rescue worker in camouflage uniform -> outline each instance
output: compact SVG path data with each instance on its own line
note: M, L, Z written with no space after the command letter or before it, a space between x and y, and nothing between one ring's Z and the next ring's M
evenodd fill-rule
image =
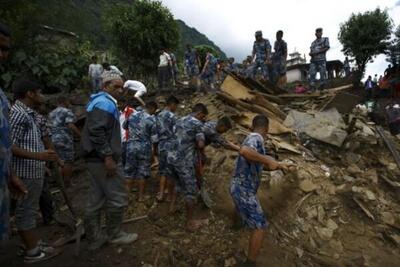
M197 80L199 73L200 60L197 51L189 44L188 44L184 55L185 59L186 67L186 73L188 76L192 85L195 85L197 88Z
M228 60L228 62L225 69L230 72L237 74L239 71L239 67L237 63L235 63L235 59L234 57L230 57Z
M231 142L226 140L222 135L231 129L232 125L231 120L227 117L223 117L216 121L209 121L203 124L203 130L205 137L205 146L212 145L217 148L222 147L234 151L239 151L240 147ZM200 189L200 193L202 198L207 207L211 205L211 200L206 192L203 188L202 182L203 184L204 167L206 163L206 159L203 154L198 152L197 155L195 164L196 168L196 175Z
M279 30L276 34L276 40L274 44L274 52L272 56L272 74L273 72L272 82L276 84L280 87L283 87L286 83L286 63L288 51L287 48L287 43L282 39L283 37L283 31Z
M129 135L128 138L126 150L126 159L125 172L128 177L127 184L128 192L130 192L133 186L133 182L137 180L138 188L138 201L141 202L145 201L145 196L144 198L146 180L151 176L151 165L153 146L157 140L157 133L155 117L154 115L158 107L155 102L148 102L143 109L140 106L135 113L131 114L127 121L125 123L123 127L128 130Z
M269 40L263 38L262 31L258 31L254 34L256 39L253 45L252 58L252 62L254 62L251 78L255 79L258 69L261 69L261 73L264 80L269 80L269 69L268 65L270 64L271 50L271 46Z
M317 39L312 42L309 55L311 56L309 73L310 77L310 86L315 90L316 76L317 72L321 73L320 74L320 83L321 89L325 85L327 77L326 62L326 52L330 49L329 40L327 37L322 37L323 32L323 28L317 28L315 34Z
M58 99L58 107L49 113L48 118L50 134L52 143L53 143L57 153L62 161L64 161L64 165L62 169L64 179L68 182L71 177L73 171L72 164L74 161L74 134L80 138L80 131L75 125L76 117L70 108L71 105L69 100L64 96L60 96Z
M216 89L214 84L215 82L215 77L217 72L218 64L218 60L211 52L207 52L205 62L200 76L203 84L201 85L207 89L209 88L212 90Z
M268 224L260 203L256 195L260 184L261 174L264 166L269 170L289 170L290 165L277 162L270 157L266 156L266 151L264 145L264 139L268 131L269 119L263 115L258 115L254 117L252 124L252 131L243 142L239 151L239 155L237 159L233 178L231 179L230 192L237 212L240 216L244 224L252 230L249 243L249 248L247 256L247 261L241 266L252 267L256 266L256 260L262 244L266 228Z
M160 178L160 185L157 200L161 202L164 198L165 185L168 189L168 201L171 201L174 191L174 181L168 177L167 158L168 151L171 149L171 144L174 139L174 127L176 123L177 117L175 113L178 107L179 101L176 97L170 96L166 102L166 106L156 117L157 137L158 145L157 149L158 153L158 159L159 163L158 168L158 174Z
M203 131L203 122L208 114L207 108L204 104L198 103L193 108L191 114L180 119L176 122L174 131L175 139L172 143L171 149L168 154L167 158L168 166L168 178L176 179L184 196L186 207L186 226L187 230L193 232L203 226L205 222L201 220L195 220L193 216L197 196L198 188L196 180L195 167L196 150L203 150L205 146L205 137Z

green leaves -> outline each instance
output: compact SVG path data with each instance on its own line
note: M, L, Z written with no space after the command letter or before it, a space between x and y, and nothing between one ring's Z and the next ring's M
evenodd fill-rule
M364 13L352 14L347 22L340 25L340 31L338 37L343 46L343 52L347 55L355 58L359 70L361 74L359 79L361 79L367 63L371 61L374 56L385 53L388 47L393 25L392 21L386 11L381 11L379 8L373 11L368 11Z
M82 79L86 74L90 56L92 52L88 43L81 44L74 44L67 48L58 46L50 45L48 43L38 42L30 47L29 54L22 48L11 55L10 63L6 69L0 69L0 73L4 73L0 77L0 82L5 89L10 89L13 81L22 75L32 77L43 84L48 88L56 88L60 90L67 91L75 88L82 83Z
M156 72L159 59L159 50L169 48L173 50L177 47L180 38L177 24L169 10L158 1L139 0L129 5L122 4L110 6L109 10L104 18L104 24L107 30L113 39L113 45L121 62L125 63L129 73L135 72L135 74L147 74Z

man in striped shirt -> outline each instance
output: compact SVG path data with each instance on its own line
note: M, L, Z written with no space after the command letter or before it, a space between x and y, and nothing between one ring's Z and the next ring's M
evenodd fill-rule
M24 199L17 200L15 213L17 227L26 250L25 257L25 262L30 263L36 262L48 259L57 255L57 251L51 247L43 245L36 231L36 212L38 209L39 199L42 191L46 161L58 162L58 156L54 150L47 150L42 139L42 134L39 123L39 114L33 109L42 103L43 99L41 92L41 85L27 80L21 80L14 83L13 90L16 101L11 110L10 117L12 148L13 155L12 162L12 166L16 173L21 179L27 188L28 192Z

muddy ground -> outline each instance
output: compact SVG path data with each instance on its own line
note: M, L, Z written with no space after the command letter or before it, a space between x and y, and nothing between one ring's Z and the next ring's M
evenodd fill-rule
M384 178L394 180L400 173L387 149L378 137L360 134L352 137L344 148L340 149L313 142L307 147L311 153L295 154L282 150L270 149L280 160L288 159L297 164L297 172L285 176L278 173L264 172L259 196L270 223L257 266L295 267L300 266L400 266L400 222L399 187L388 184ZM179 201L179 211L173 215L168 215L168 203L156 203L155 198L158 182L154 172L146 192L152 197L146 203L137 203L135 192L131 193L129 207L126 218L148 215L147 219L123 225L126 231L133 231L139 233L139 240L132 245L122 246L107 246L94 254L87 254L85 240L82 241L80 256L74 256L75 244L65 246L61 255L37 266L77 267L84 266L156 266L160 267L199 266L210 267L217 266L234 267L244 260L247 248L248 231L233 226L234 211L229 192L229 183L237 153L209 147L207 153L210 160L205 177L208 190L215 205L209 210L200 205L196 214L202 218L209 218L210 224L197 233L191 234L185 232L183 202ZM88 187L87 173L82 162L77 161L74 185L67 190L75 206L82 215ZM181 112L186 114L192 103L203 102L209 106L211 120L230 113L230 108L212 96L198 95L184 100ZM17 256L19 239L14 235L11 243L0 253L0 266L24 266L22 258ZM64 228L55 226L40 226L40 231L46 240L55 241L64 233ZM246 129L237 125L225 137L239 144L244 138ZM373 219L367 216L355 199L373 215ZM298 142L294 136L286 136L287 140ZM392 137L398 148L399 140Z

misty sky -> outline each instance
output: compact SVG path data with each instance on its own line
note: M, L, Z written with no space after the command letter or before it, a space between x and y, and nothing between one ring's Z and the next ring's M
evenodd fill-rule
M340 24L348 19L352 12L362 12L376 8L387 9L396 27L400 22L400 0L337 0L333 1L311 0L284 0L276 1L254 0L163 0L161 1L170 9L176 18L185 21L189 26L194 27L206 35L220 47L229 56L234 56L239 62L251 52L255 30L262 30L265 36L273 45L276 31L280 29L284 31L284 39L288 44L289 53L295 51L308 55L310 44L315 38L314 33L316 27L324 27L324 35L330 38L331 48L327 55L328 60L338 59L343 60L344 56L341 51L341 45L337 38ZM380 56L375 59L374 63L370 63L367 69L367 74L381 74L388 64L385 60L385 56Z

